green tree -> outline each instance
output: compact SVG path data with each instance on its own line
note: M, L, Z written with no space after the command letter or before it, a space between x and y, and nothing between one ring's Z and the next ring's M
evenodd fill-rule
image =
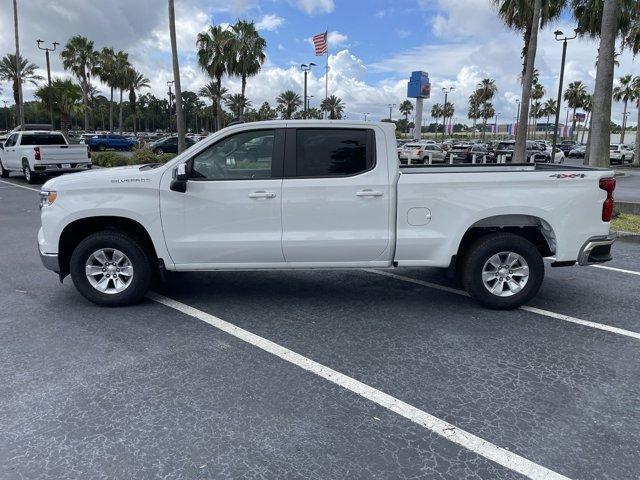
M258 120L272 120L277 118L277 114L276 110L272 109L269 103L265 101L260 107L258 111Z
M549 127L550 123L550 117L556 114L557 110L557 102L555 99L549 98L544 103L542 106L543 115L546 115L547 119L547 125L545 131L545 140L548 136Z
M535 81L532 88L531 97L531 109L534 102L539 102L544 96L546 92L544 87L536 81ZM530 118L536 118L532 111L530 113ZM534 134L536 129L536 128L534 124L533 129ZM541 106L538 108L542 108Z
M437 136L438 130L438 121L440 117L444 115L444 109L442 105L438 103L434 104L433 103L430 113L432 117L436 119L435 126L435 132ZM444 118L443 120L443 133L444 131Z
M246 90L247 78L257 75L266 59L265 51L267 46L265 39L261 37L257 31L253 22L238 20L231 28L233 36L233 52L231 64L230 73L237 75L241 78L241 96L243 100L239 103L240 109L238 113L239 120L243 120L243 116L244 108L248 107L245 92Z
M139 124L137 112L137 96L136 92L138 92L144 88L150 88L150 81L141 73L132 68L131 67L128 71L127 85L129 89L129 105L133 118L134 133L137 133L139 128Z
M477 120L481 118L480 107L481 103L480 98L480 94L476 91L469 96L467 117L473 121L472 137L475 137Z
M99 52L97 64L94 70L94 74L98 76L102 83L108 86L110 90L109 109L109 131L113 132L114 125L113 118L114 90L118 85L118 78L116 68L116 54L112 47L105 47Z
M623 114L622 129L620 143L624 143L627 121L627 114L628 102L635 99L635 91L633 85L633 79L632 75L625 75L619 78L619 85L613 88L613 99L617 102L623 102L624 108Z
M0 81L9 82L12 84L12 88L13 96L16 107L19 103L18 74L18 63L15 54L6 54L0 61ZM45 80L42 76L36 74L35 72L38 67L35 64L31 63L25 58L21 56L19 64L20 64L20 80L23 84L28 82L34 85L37 85L39 81Z
M563 98L567 103L568 107L573 109L572 132L577 135L575 130L576 124L576 119L575 115L578 108L582 107L582 103L584 98L587 94L586 87L584 83L580 81L575 81L570 83L564 93Z
M247 99L241 94L230 94L225 97L225 104L238 119L244 110L251 107L251 102Z
M409 113L410 115L413 110L413 103L409 100L405 100L399 104L399 112L405 116L405 122L408 127L408 119Z
M99 54L94 49L94 42L85 37L79 35L75 35L69 39L61 53L61 57L63 61L63 68L72 72L78 80L83 93L84 115L84 127L85 131L90 131L90 117L91 111L89 103L89 92L91 89L91 75L95 71L99 64Z
M41 101L44 107L47 111L51 105L55 114L60 117L61 126L61 130L66 137L68 134L72 114L82 113L85 108L83 105L83 92L80 86L67 79L65 80L57 78L52 81L52 86L43 86L38 88L35 92L35 97ZM51 97L52 105L48 104ZM49 95L49 88L51 88L51 95Z
M199 66L215 81L216 103L216 129L222 128L223 117L222 104L223 99L222 90L222 77L226 74L232 73L232 67L234 59L233 38L233 34L219 25L211 25L206 31L198 34L196 43L198 49L197 53Z
M116 53L114 65L115 72L115 83L116 87L119 91L119 132L122 133L123 129L123 92L129 89L130 82L133 76L131 64L129 63L128 54L122 51Z
M334 95L331 95L322 101L320 106L321 110L327 112L330 120L341 119L345 108L345 106L341 98Z
M302 105L302 101L300 96L296 93L290 90L286 90L288 91L283 92L276 98L276 102L281 110L283 119L291 119L296 110Z

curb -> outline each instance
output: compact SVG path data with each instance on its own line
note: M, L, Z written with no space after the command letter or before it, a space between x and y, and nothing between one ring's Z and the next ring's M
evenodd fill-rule
M628 243L636 243L640 244L640 234L631 232L621 231L617 231L613 230L610 232L616 236L616 240Z

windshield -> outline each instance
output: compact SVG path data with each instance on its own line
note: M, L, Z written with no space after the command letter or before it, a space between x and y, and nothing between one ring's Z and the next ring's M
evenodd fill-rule
M500 150L513 150L514 146L514 143L510 143L503 142L499 143L497 149Z
M62 134L57 134L53 133L51 134L33 134L23 135L21 142L21 145L25 146L38 145L66 145L66 142Z

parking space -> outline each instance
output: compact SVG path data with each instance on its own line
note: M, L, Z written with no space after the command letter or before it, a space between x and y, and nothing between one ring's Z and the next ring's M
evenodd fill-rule
M482 309L458 291L458 286L436 269L398 269L391 276L364 270L296 272L226 272L172 275L157 292L191 308L180 310L150 300L138 306L118 309L98 308L81 298L67 278L63 285L40 265L34 246L39 219L36 194L18 178L0 183L0 294L3 298L0 325L0 478L106 478L153 477L188 478L523 478L636 478L640 467L640 339L614 329L640 333L640 275L595 267L548 268L545 283L530 308L501 313ZM618 242L614 249L614 268L640 272L640 244ZM242 329L226 331L208 316ZM563 320L563 314L594 325Z

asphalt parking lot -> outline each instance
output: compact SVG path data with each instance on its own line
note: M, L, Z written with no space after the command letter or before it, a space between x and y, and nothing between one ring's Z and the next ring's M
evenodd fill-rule
M440 271L432 269L397 269L388 274L362 270L298 272L224 272L174 275L141 305L117 309L98 308L82 298L67 277L63 285L39 263L35 238L39 222L36 192L19 177L0 182L0 452L0 478L319 478L364 478L509 479L513 478L636 479L640 466L640 244L618 242L607 268L585 267L549 269L540 293L529 307L504 313L482 309L461 293Z

